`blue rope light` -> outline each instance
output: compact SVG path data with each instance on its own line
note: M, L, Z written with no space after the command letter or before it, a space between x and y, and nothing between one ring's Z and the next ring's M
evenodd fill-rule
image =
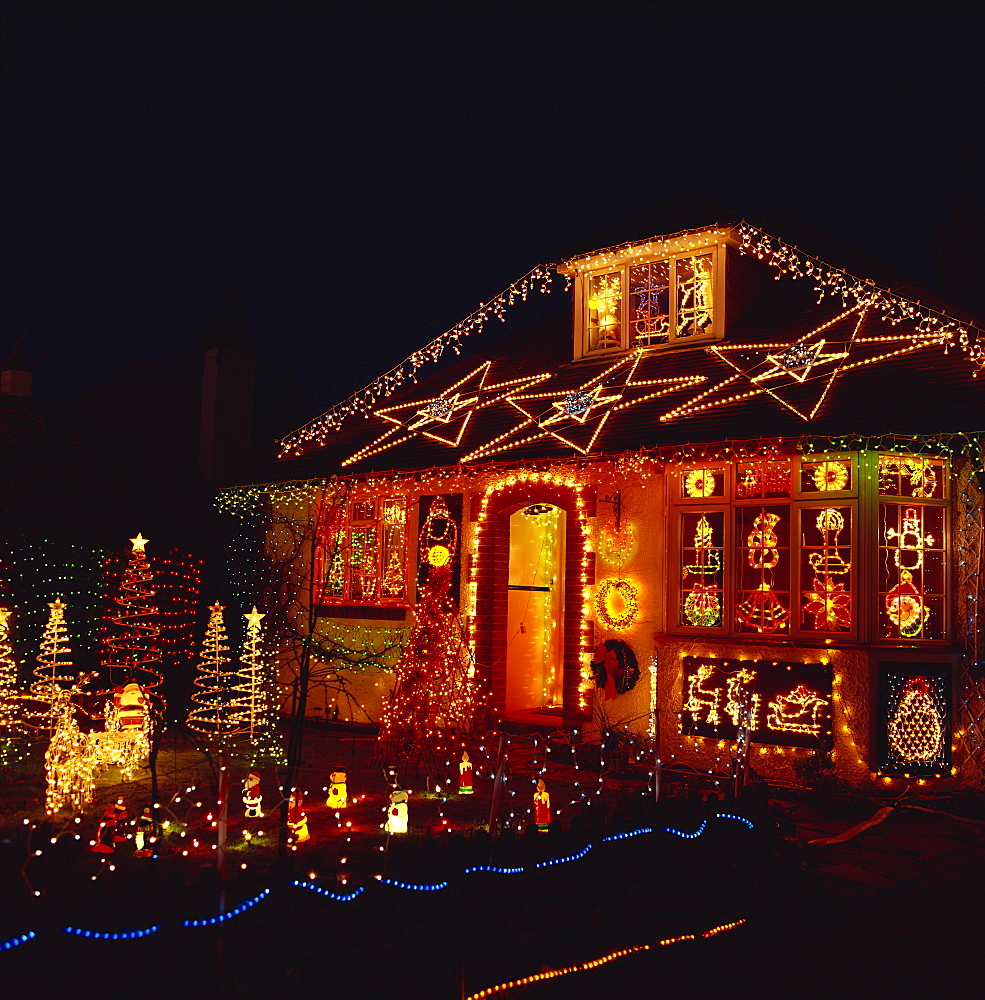
M382 884L389 885L399 888L422 891L437 891L448 887L449 883L445 881L435 884L412 884L390 879L381 878L377 880Z
M289 884L298 887L305 888L337 901L347 902L352 900L365 891L364 887L359 887L349 894L340 894L329 891L309 882L296 880Z
M160 925L156 925L149 928L131 931L113 932L102 932L77 928L66 926L63 930L67 933L86 938L104 940L121 940L142 938L160 930Z
M569 856L542 861L536 864L536 868L541 868L565 863L583 858L592 848L593 845L590 843L584 847L581 851Z
M196 927L216 925L242 913L251 908L270 893L270 888L264 890L252 899L245 902L227 913L218 915L216 917L200 920L187 920L182 922L182 926L187 927Z
M698 830L692 833L688 833L672 828L663 828L662 832L671 833L686 839L697 839L704 831L708 822L703 820Z
M481 871L487 871L506 874L522 873L525 869L523 868L506 868L489 865L481 865L464 869L462 874L469 874Z
M754 824L745 817L739 815L724 813L716 813L716 818L731 819L739 822L745 825L750 829L754 829Z
M630 838L643 834L653 833L653 828L647 827L627 832L619 833L602 838L602 842L608 842Z
M0 943L0 950L9 950L22 944L36 937L36 933L32 931L28 932Z

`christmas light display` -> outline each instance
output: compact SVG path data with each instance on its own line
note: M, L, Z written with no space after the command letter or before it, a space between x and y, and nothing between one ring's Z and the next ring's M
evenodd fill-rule
M930 626L931 608L927 598L933 593L934 580L938 582L938 596L943 588L943 531L937 532L926 530L934 521L943 527L944 510L938 507L880 504L880 514L884 527L884 551L891 553L896 570L894 574L886 565L883 569L884 612L892 626L883 634L911 639L919 637L939 637L941 624Z
M244 815L246 819L263 818L264 813L261 811L262 803L261 777L258 771L251 771L244 780L242 799L244 807Z
M684 491L687 497L704 497L721 496L723 491L721 483L723 476L723 470L716 470L696 469L684 473Z
M237 674L223 667L230 662L228 641L223 618L224 607L217 602L210 607L210 620L207 626L194 683L196 689L191 698L194 705L187 716L187 726L205 735L210 746L216 748L227 746L232 736L240 731L239 726L232 716L233 686Z
M459 794L466 795L471 795L473 791L473 769L468 751L463 751L461 760L459 763Z
M348 803L347 786L347 776L345 771L337 770L330 773L330 783L326 805L329 810L335 810L347 808Z
M640 672L637 657L629 645L621 640L611 639L599 644L596 649L592 659L591 666L596 687L604 700L611 700L633 689L639 677Z
M771 633L786 628L790 612L780 601L773 589L775 582L773 571L777 568L781 560L779 542L774 528L781 522L781 514L763 510L756 514L752 523L752 529L746 537L748 566L753 570L753 580L759 580L754 590L736 605L736 616L741 624L761 633Z
M135 846L134 857L152 857L154 853L154 846L157 840L156 825L152 813L152 806L145 806L135 825L134 842Z
M131 780L140 766L147 760L150 752L151 717L150 700L143 688L135 682L131 682L114 690L105 703L105 728L103 732L91 732L87 735L104 766L117 766L123 781Z
M635 622L638 614L638 604L636 588L626 580L618 579L607 579L598 584L595 602L596 615L600 623L613 630L620 630L628 628Z
M699 514L693 525L693 543L691 547L682 549L684 564L682 569L685 585L689 575L697 578L684 597L682 607L683 623L706 628L721 624L721 586L720 575L722 568L721 541L716 543L715 534L722 535L723 514L716 512ZM694 516L684 513L683 518L685 531Z
M830 706L828 701L810 690L804 685L799 685L791 691L770 702L768 707L767 722L768 728L776 732L793 732L820 736L827 721L827 716Z
M52 816L65 807L79 813L93 798L95 779L101 764L97 746L80 731L73 700L80 692L79 685L65 689L55 686L51 714L54 726L51 739L45 755L46 793L46 813ZM92 675L83 675L83 683Z
M802 628L813 626L814 631L848 631L852 626L852 614L851 595L849 591L851 563L840 554L839 536L845 530L846 518L851 516L851 509L824 508L816 515L815 526L822 539L819 551L808 551L810 543L806 539L801 551L807 553L807 562L813 575L813 589L805 592Z
M104 651L101 659L112 684L136 682L151 698L151 710L155 718L163 718L164 701L155 690L164 679L155 665L162 659L158 643L160 634L159 611L154 602L153 576L144 550L148 541L139 534L131 540L132 547L128 563L121 580L119 594L113 599L117 609L110 617L116 628L103 636Z
M72 654L65 616L66 606L59 597L53 602L49 602L50 613L41 641L34 674L35 679L30 686L30 698L37 706L29 706L25 713L25 719L34 728L47 728L54 731L56 717L60 718L64 710L64 704L59 694L75 682L76 676L71 658Z
M946 773L950 763L950 702L946 667L938 667L939 673L914 673L910 666L899 664L882 664L881 668L880 687L885 713L885 738L882 771L916 775Z
M408 832L408 805L409 793L402 789L394 789L390 794L390 804L387 810L387 818L384 825L384 831L388 834L403 834Z
M229 712L229 722L242 736L248 747L246 754L252 762L285 763L285 757L280 736L277 729L275 711L271 693L273 684L272 667L264 651L261 620L265 617L254 605L251 612L244 615L247 624L243 646L233 686Z
M374 441L341 462L342 466L347 466L411 439L419 434L452 447L458 447L475 412L503 400L510 393L521 392L550 377L547 373L496 383L486 383L492 362L486 361L460 380L441 392L439 396L375 410L374 415L393 425Z
M0 767L9 767L22 759L21 745L24 734L18 706L20 699L17 677L17 666L9 636L10 618L13 611L0 607Z

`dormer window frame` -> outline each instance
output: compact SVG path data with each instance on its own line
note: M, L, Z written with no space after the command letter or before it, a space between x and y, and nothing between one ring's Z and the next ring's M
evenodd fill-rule
M570 262L565 271L574 275L574 360L610 357L638 349L648 352L677 349L694 344L704 345L722 340L725 334L726 240L720 238L696 243L692 239L677 249L665 244L650 252L629 250L616 257L610 254L593 255ZM667 289L667 339L658 343L637 343L632 331L631 304L631 268L662 261L668 262ZM678 261L708 255L712 257L712 297L711 320L709 327L698 334L678 335ZM590 350L590 338L598 328L598 321L588 306L597 295L593 287L602 276L620 275L618 336L611 345Z

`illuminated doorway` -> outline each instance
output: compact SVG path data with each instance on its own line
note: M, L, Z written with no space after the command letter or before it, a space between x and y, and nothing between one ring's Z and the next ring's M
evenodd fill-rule
M531 504L517 511L509 519L509 559L506 658L506 713L562 705L563 669L564 576L566 515L563 509L547 504Z

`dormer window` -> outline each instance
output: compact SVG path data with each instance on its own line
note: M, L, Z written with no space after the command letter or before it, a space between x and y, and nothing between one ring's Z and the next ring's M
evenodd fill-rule
M576 323L575 358L623 352L639 348L657 348L718 340L723 337L724 247L716 244L695 248L692 240L687 248L675 249L671 241L659 245L650 257L645 248L633 247L614 254L608 252L572 261L565 270L576 275L575 304Z

